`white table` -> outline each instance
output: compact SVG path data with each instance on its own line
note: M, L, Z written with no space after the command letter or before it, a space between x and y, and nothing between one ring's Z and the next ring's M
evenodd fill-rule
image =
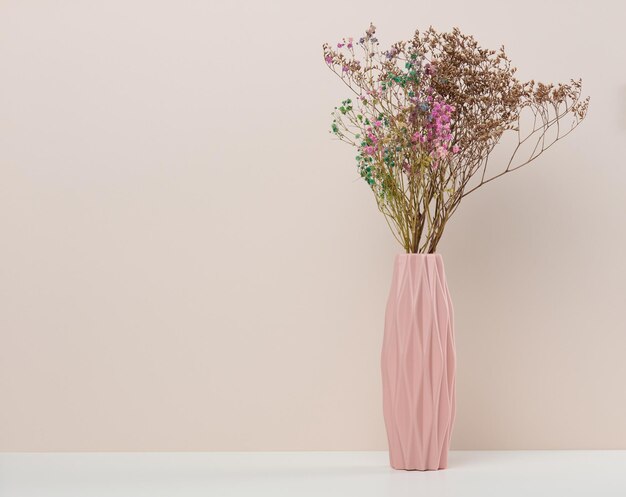
M191 496L214 497L264 496L273 497L370 497L401 496L526 497L549 496L626 497L626 451L457 451L450 455L450 469L434 472L406 472L389 469L385 452L169 453L0 453L0 497L136 497L186 497Z

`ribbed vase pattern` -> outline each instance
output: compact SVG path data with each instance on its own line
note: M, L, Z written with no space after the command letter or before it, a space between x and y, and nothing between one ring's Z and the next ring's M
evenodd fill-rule
M455 358L453 308L446 281L443 260L440 254L401 254L396 257L391 288L386 308L384 338L382 352L383 408L388 440L391 466L396 469L415 470L432 470L443 469L448 466L448 454L455 413Z

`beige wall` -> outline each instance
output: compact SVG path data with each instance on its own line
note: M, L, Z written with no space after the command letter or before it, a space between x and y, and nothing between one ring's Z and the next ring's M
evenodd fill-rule
M455 448L626 448L626 331L625 192L626 68L621 50L626 44L621 2L483 1L337 2L13 1L0 2L0 450L233 450L382 449L386 445L381 413L379 362L384 307L396 245L353 166L353 151L328 136L329 111L347 93L321 62L320 43L359 32L375 19L383 42L410 36L415 26L460 27L490 47L505 43L523 77L557 81L581 75L593 102L588 120L572 138L555 147L533 166L469 197L451 223L441 247L456 308L458 345L458 417L454 439Z

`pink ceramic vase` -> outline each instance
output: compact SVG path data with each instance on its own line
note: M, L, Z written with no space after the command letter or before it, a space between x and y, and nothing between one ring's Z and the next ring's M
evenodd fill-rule
M401 254L396 257L391 288L386 309L384 339L382 351L383 401L384 417L387 431L391 466L396 469L415 470L434 470L447 468L448 462L448 453L455 414L455 359L453 309L446 281L442 257L438 254Z

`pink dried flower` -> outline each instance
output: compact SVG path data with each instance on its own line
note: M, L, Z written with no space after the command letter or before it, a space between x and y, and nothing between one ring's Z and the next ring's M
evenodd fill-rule
M376 147L372 146L367 146L363 148L364 153L367 155L374 155L374 154L376 151Z

